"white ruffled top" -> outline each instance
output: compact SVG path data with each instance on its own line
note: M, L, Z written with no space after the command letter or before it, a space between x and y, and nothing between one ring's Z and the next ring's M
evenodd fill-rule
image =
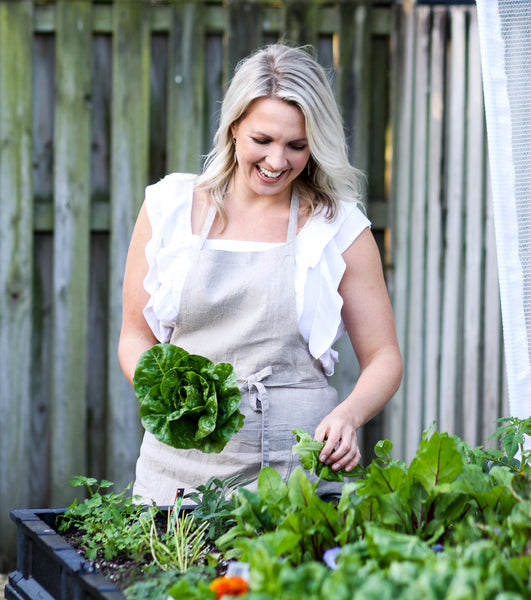
M297 234L295 245L295 287L296 309L300 331L308 343L310 353L322 363L325 375L332 375L338 354L331 346L345 331L340 315L343 301L337 290L346 267L342 254L370 223L354 202L342 201L336 218L330 222L321 214L314 215ZM145 203L152 231L152 236L145 249L148 266L148 272L144 280L144 288L151 295L144 311L145 318L156 338L162 343L169 342L179 309L182 289L191 264L192 252L199 242L199 236L192 233L191 214L195 175L175 173L146 188ZM207 247L238 251L258 251L271 247L271 243L222 240L207 240Z

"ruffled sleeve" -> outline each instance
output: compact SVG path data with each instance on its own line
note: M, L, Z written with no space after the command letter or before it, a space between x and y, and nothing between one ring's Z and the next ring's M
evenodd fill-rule
M182 287L190 266L191 250L197 241L191 230L191 212L195 175L187 174L170 174L157 183L146 188L145 201L147 213L152 230L152 237L146 246L145 253L148 265L148 271L143 283L145 289L150 296L149 300L143 311L145 319L159 342L169 342L180 302Z
M296 289L297 311L301 333L308 342L310 353L321 362L326 375L332 375L338 354L331 346L345 331L341 318L343 300L338 291L346 266L342 254L355 240L363 230L370 226L370 221L354 203L342 201L338 216L332 221L327 221L323 215L317 215L309 221L297 237L296 266Z

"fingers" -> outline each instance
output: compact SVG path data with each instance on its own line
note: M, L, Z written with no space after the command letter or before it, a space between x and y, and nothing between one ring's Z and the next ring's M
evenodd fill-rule
M331 431L328 435L325 435L326 442L320 454L319 459L325 464L336 470L343 468L347 471L354 469L361 459L361 453L358 446L356 434L354 430L346 430L335 433ZM317 438L317 430L316 432L316 440Z

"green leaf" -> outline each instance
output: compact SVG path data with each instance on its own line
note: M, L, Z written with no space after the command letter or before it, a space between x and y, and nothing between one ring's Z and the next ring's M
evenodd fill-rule
M372 523L368 523L365 532L365 537L369 552L374 558L383 559L387 561L398 560L424 560L433 555L433 551L426 543L421 541L418 537L383 529Z
M399 490L406 495L409 488L405 488L407 481L405 465L399 461L392 461L391 463L382 465L377 462L371 463L367 470L367 476L358 490L358 494L379 496L383 494L389 494Z
M391 441L387 440L381 440L375 445L374 450L376 457L380 458L385 460L390 459L390 455L393 445Z
M463 468L462 457L456 446L455 441L446 433L442 434L438 432L434 433L421 450L419 450L410 464L408 475L412 480L420 481L426 490L430 492L432 488L443 483L454 481L461 473Z
M134 389L138 398L141 399L147 394L153 385L153 381L159 381L165 373L169 371L183 356L189 355L185 350L171 344L157 344L142 354L139 359L136 366L133 383Z
M71 486L76 487L85 486L88 488L97 484L97 480L93 478L82 476L76 476L69 482Z
M344 477L357 477L363 472L363 468L360 464L353 470L348 472L344 469L334 470L319 460L320 453L325 443L314 440L310 434L299 428L292 431L297 437L297 444L293 445L292 452L295 455L299 455L300 461L304 468L313 473L321 479L340 482L344 481Z
M270 467L263 467L260 471L257 484L258 488L258 493L263 501L268 504L278 504L288 493L288 488L277 471Z
M382 496L378 498L380 513L379 519L386 525L391 525L399 528L400 531L413 534L413 525L411 520L410 507L398 491L396 491Z
M185 578L180 578L175 584L170 587L168 591L169 597L179 600L206 600L210 599L215 600L217 596L216 592L212 591L204 584L200 586L190 583Z

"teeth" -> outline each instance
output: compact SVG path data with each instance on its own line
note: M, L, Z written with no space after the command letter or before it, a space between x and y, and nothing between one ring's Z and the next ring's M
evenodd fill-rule
M273 179L279 177L282 173L282 171L278 172L272 172L265 169L259 166L258 167L259 169L262 174L269 178Z

